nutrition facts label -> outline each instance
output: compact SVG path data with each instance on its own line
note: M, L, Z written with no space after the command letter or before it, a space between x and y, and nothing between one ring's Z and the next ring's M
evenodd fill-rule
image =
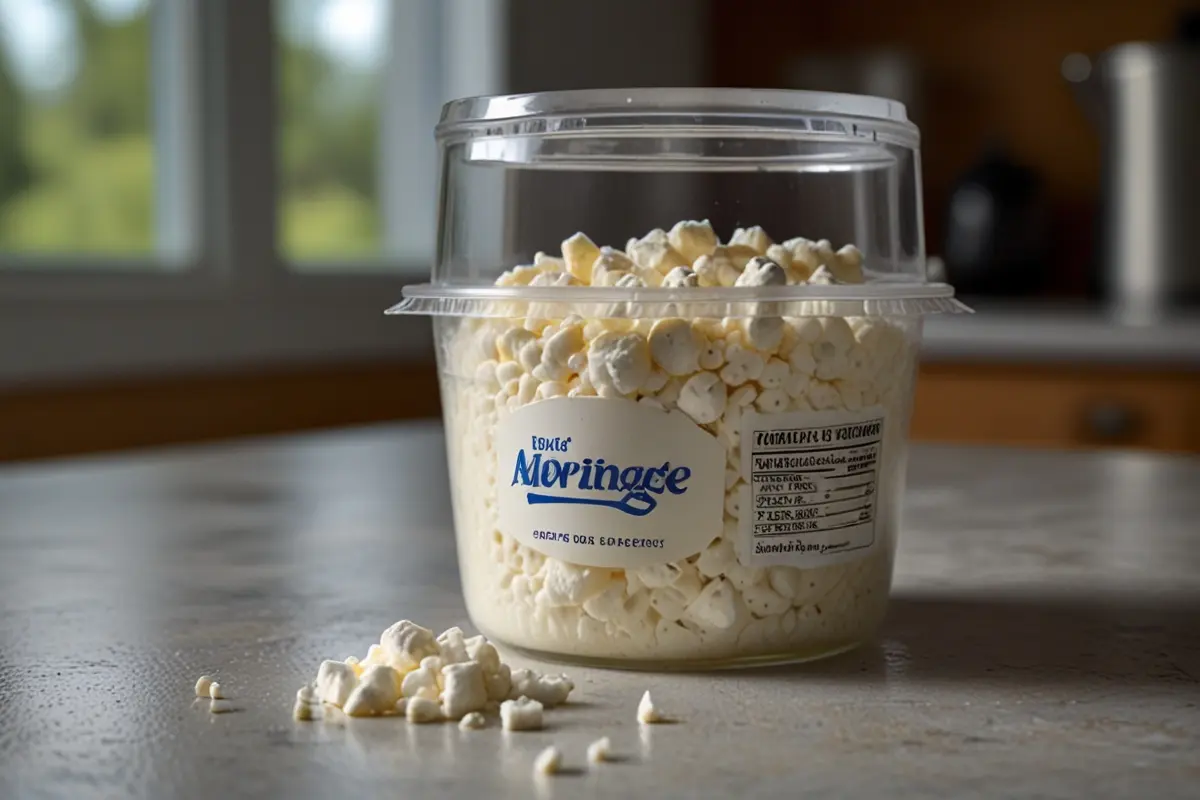
M800 412L767 415L750 412L744 416L741 433L743 490L740 517L740 554L743 562L753 566L782 565L809 568L845 562L866 556L874 545L878 481L885 420L883 408L875 407L858 411Z

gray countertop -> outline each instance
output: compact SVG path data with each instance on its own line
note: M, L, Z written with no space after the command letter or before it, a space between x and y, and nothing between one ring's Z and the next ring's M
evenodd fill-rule
M876 643L838 658L805 666L723 674L652 675L572 668L578 702L548 714L549 729L538 733L462 732L450 725L410 726L397 719L351 720L346 724L292 722L291 697L324 657L361 656L388 623L405 616L438 628L467 623L459 594L440 428L418 424L0 469L0 796L394 797L796 797L1195 797L1200 765L1200 460L1124 453L1085 454L920 447L912 451L908 502L890 618ZM571 766L582 766L585 745L607 734L624 760L597 770L533 782L530 765L539 748L558 742ZM236 713L213 715L190 694L201 673L215 673L231 693ZM645 687L681 722L639 731L633 711Z
M1151 325L1137 326L1121 325L1098 309L1090 306L1046 303L1036 304L986 302L975 304L977 314L935 316L927 318L921 358L930 363L942 361L1054 363L1166 368L1192 370L1200 369L1200 316L1194 314L1169 317Z

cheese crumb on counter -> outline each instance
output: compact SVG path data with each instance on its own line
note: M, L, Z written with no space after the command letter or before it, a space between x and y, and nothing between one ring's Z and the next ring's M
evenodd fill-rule
M539 730L543 727L543 705L537 701L523 696L513 700L508 700L501 704L500 713L503 729L510 731Z
M655 724L669 721L654 703L648 689L643 695L637 707L637 719L640 724Z
M378 664L367 667L360 676L358 682L344 703L343 710L348 716L374 716L392 712L401 695L400 686L401 679L397 671L387 665Z
M481 712L470 712L463 717L458 726L460 730L477 730L486 727L486 718Z
M409 723L421 724L439 721L443 719L441 708L436 701L419 696L408 699L406 706L406 717Z
M463 730L486 727L486 715L499 713L506 730L541 729L543 709L564 704L576 685L567 675L542 674L532 669L513 669L502 661L496 648L483 636L468 637L456 626L436 636L430 629L402 619L382 633L379 644L372 644L365 659L325 660L320 666L313 685L299 689L292 715L298 720L316 719L321 702L341 709L348 716L402 716L414 724L461 720Z
M553 775L559 772L562 764L562 755L560 750L556 747L552 745L544 749L536 758L534 762L534 772L538 775Z
M586 752L588 762L595 764L602 763L608 761L611 756L611 743L609 737L604 737L591 743L588 747Z
M312 721L319 718L320 706L297 699L293 706L293 718L298 721Z

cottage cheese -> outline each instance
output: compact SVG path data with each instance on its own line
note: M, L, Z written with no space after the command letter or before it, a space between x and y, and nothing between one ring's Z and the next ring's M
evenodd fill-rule
M299 721L312 721L321 717L322 710L320 704L311 686L306 685L298 689L293 707L293 718Z
M478 730L486 727L486 718L482 712L470 712L463 717L459 724L460 730Z
M463 584L472 619L490 635L525 648L590 659L720 661L816 656L852 646L869 636L883 615L890 578L918 332L917 323L903 318L821 316L822 301L810 301L812 315L795 317L630 319L618 318L462 318L443 330L440 359ZM687 453L715 441L718 476L682 500L671 495L670 476L620 463L620 476L641 475L626 496L571 501L592 505L578 514L598 514L593 506L619 507L607 529L593 515L585 527L624 552L622 563L587 563L591 556L575 556L574 527L526 531L523 539L502 524L503 496L514 481L512 463L498 464L498 446L507 427L527 410L566 398L629 404L668 423L703 433ZM777 244L760 227L745 228L723 245L707 222L685 221L629 242L624 252L597 245L580 232L563 242L561 258L539 255L536 264L514 268L496 280L500 286L528 285L540 276L570 276L570 282L538 281L538 285L616 285L626 275L646 286L669 285L686 294L690 287L863 282L862 255L855 247L797 238ZM747 482L745 431L756 432L772 420L829 422L831 433L878 430L878 461L867 491L873 523L832 548L855 546L829 557L788 555L784 544L753 553L747 531L767 489ZM534 486L541 479L579 493L601 483L600 466L548 439L543 462L523 465ZM653 523L671 501L687 524ZM681 480L698 487L703 478L697 472ZM542 496L528 502L564 502ZM615 430L609 440L631 438Z
M510 728L510 716L519 730L541 726L542 710L565 703L576 686L566 675L542 674L530 669L513 670L502 661L494 645L482 636L467 637L459 627L453 627L436 636L433 631L408 620L400 620L382 633L379 644L371 646L365 659L327 660L321 663L313 683L298 690L293 711L294 719L305 721L321 718L319 703L339 708L349 717L404 716L410 723L419 724L448 720L459 721L463 730L485 727L485 713L499 713L506 728Z
M534 771L535 775L552 775L556 774L560 771L562 763L562 755L560 750L554 746L549 746L539 753L534 762Z
M653 701L649 690L644 692L637 708L637 721L641 724L659 724L667 721L667 719Z
M515 699L506 701L501 704L499 711L503 730L514 731L541 730L543 723L543 705L535 700L522 696Z
M612 756L611 743L609 737L603 737L589 744L586 753L588 762L594 764L599 764L611 760Z

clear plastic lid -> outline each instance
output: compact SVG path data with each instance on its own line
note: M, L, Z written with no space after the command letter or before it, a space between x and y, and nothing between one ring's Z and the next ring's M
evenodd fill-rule
M437 130L441 163L438 248L430 283L404 289L405 300L388 313L506 316L527 313L530 304L593 316L656 316L667 313L712 316L833 313L914 314L962 310L949 286L926 281L918 131L900 102L875 97L803 91L659 88L594 90L470 98L447 103ZM766 237L755 244L826 240L824 252L854 245L862 270L854 285L828 285L789 280L789 286L753 287L719 285L679 288L593 285L585 274L576 286L495 285L502 275L522 265L552 264L564 241L580 231L596 244L634 255L634 240L660 234L682 220L708 220L724 247L739 229L761 228Z
M464 138L488 138L587 130L595 134L605 129L663 127L673 129L731 127L742 130L810 132L875 140L878 134L914 149L919 145L919 130L908 118L905 106L897 101L878 97L840 93L785 90L685 88L638 88L582 90L465 98L446 103L435 135L443 142Z

